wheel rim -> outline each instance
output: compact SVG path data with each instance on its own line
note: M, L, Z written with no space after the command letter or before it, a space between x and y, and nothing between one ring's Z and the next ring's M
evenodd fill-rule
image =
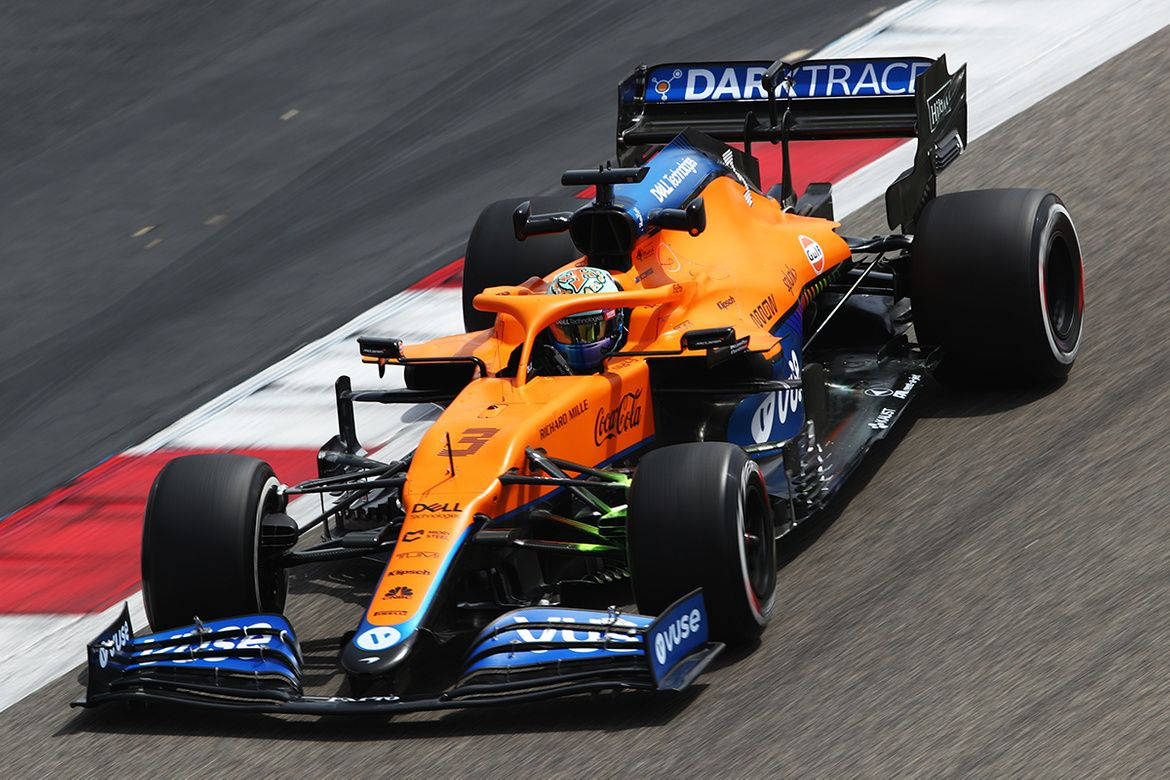
M1076 359L1083 322L1083 266L1076 233L1068 213L1060 203L1052 205L1040 239L1041 254L1037 266L1039 271L1040 303L1044 331L1053 355L1061 364L1069 365Z
M253 550L257 608L263 611L281 612L287 593L287 574L286 570L267 561L260 553L260 531L262 520L265 514L277 510L279 502L277 490L280 484L275 477L270 477L262 489L256 517L254 546Z
M744 556L748 584L758 603L767 600L772 590L771 583L774 573L771 569L771 559L768 546L775 543L767 532L767 508L761 490L753 478L748 484L743 509L743 534Z
M1079 276L1075 261L1063 237L1057 236L1053 241L1047 256L1044 294L1049 323L1056 339L1063 347L1072 335L1081 306Z

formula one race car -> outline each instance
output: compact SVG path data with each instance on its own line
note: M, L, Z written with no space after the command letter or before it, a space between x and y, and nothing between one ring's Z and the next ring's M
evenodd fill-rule
M358 339L363 362L402 367L406 389L354 390L344 375L335 383L340 432L319 450L319 478L285 487L261 460L230 454L196 455L172 460L158 475L148 501L142 552L145 605L154 634L135 638L127 613L89 646L88 706L115 700L173 701L214 707L293 713L387 713L512 702L581 691L684 688L727 645L759 637L775 610L778 538L817 515L876 441L885 436L932 373L946 380L1048 381L1066 376L1076 356L1082 328L1082 261L1077 235L1062 201L1044 190L987 190L935 196L936 176L964 150L967 135L965 67L950 75L943 57L858 60L671 64L640 68L619 86L618 165L564 173L563 185L596 188L592 200L536 198L499 201L483 211L469 239L463 276L466 333L408 347L388 337ZM283 611L288 566L360 556L386 560L380 581L339 658L351 684L347 696L306 696L299 645ZM789 140L916 136L916 161L885 193L891 234L857 239L837 234L829 185L813 184L797 199L788 170ZM442 413L409 457L384 463L363 450L354 423L354 404L439 404ZM752 148L758 142L781 145L783 181L765 195ZM321 515L299 526L284 510L290 497L323 495ZM324 536L319 544L303 544L310 529Z

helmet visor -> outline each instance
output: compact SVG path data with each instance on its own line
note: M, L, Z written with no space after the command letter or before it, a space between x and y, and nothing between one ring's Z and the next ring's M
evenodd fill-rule
M556 322L550 328L554 340L565 345L581 345L597 343L610 339L619 331L620 322L616 310L610 309L572 315Z

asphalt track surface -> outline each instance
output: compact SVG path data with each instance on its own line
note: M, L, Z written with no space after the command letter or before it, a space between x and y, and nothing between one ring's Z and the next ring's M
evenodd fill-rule
M1166 775L1170 770L1170 667L1164 656L1170 641L1170 494L1164 466L1170 459L1170 355L1164 347L1170 301L1163 277L1169 177L1165 153L1170 32L1165 29L973 143L941 184L946 191L989 186L1046 186L1063 195L1077 224L1086 258L1087 329L1077 367L1064 385L1025 392L932 388L912 421L871 459L835 513L786 548L780 616L757 649L727 659L681 697L605 697L381 722L241 717L167 710L75 712L62 706L80 690L72 674L0 715L5 772L15 775L286 774L502 775L721 774L883 775L920 774ZM760 9L737 26L704 10L672 15L656 29L668 38L609 30L618 12L565 25L542 6L523 15L532 66L513 94L498 74L464 93L497 124L455 132L400 111L387 118L387 97L369 100L370 129L290 180L256 170L271 192L231 221L199 242L205 208L187 218L139 217L111 193L106 208L126 210L108 236L111 246L140 222L176 225L175 256L138 252L117 291L146 313L154 305L127 293L149 262L161 263L145 284L182 296L164 276L178 274L203 311L123 321L84 288L52 307L79 317L46 343L64 349L71 333L89 346L77 352L86 371L58 361L56 371L110 390L119 377L93 349L108 349L124 371L141 370L133 356L169 357L182 331L224 341L220 349L188 339L202 360L153 365L148 388L172 418L198 393L212 393L295 344L297 334L341 319L327 307L344 300L346 317L448 259L474 214L468 186L482 203L502 176L534 192L572 156L604 156L612 124L612 85L630 63L601 62L597 51L647 51L646 59L764 49ZM353 589L364 573L342 565L305 571L294 583L290 611L322 691L336 686L333 654L368 593ZM150 428L137 397L105 395L98 430L74 430L113 452ZM311 274L314 311L287 312L271 334L262 324L283 287L301 293L307 282L275 277L276 269ZM459 23L498 56L508 55L511 25L484 11ZM362 283L326 277L316 232L328 234L328 248L352 251L336 268L363 271ZM789 26L770 51L823 44L812 32ZM432 11L401 40L418 47L445 22ZM875 204L846 221L853 234L881 228ZM277 117L303 98L272 95L273 135L287 131ZM6 229L30 229L33 201L21 201L25 219L5 214ZM5 188L34 171L7 158ZM223 27L224 47L238 46L244 19ZM29 453L34 466L60 469L61 455ZM435 211L405 200L420 190L440 199ZM333 91L328 65L318 64L321 101ZM47 243L72 242L65 225L45 229ZM82 397L53 386L53 402L67 408ZM519 115L538 128L506 143ZM211 188L200 171L184 173L183 186ZM4 351L14 350L8 336L31 327L5 321ZM223 170L217 184L225 205L235 195ZM432 169L468 187L425 181ZM132 125L108 130L128 149ZM353 51L326 34L341 64ZM48 143L50 126L28 134L29 144ZM239 276L220 284L200 264ZM401 29L368 30L364 46ZM233 308L247 301L264 310L241 314ZM337 23L334 12L303 24ZM147 157L165 169L164 150ZM429 242L411 232L426 224ZM28 274L49 272L29 260Z
M633 25L628 3L248 2L21 2L0 8L0 58L4 103L0 118L0 219L5 275L0 291L0 450L14 453L0 475L0 517L157 431L205 401L459 256L478 211L496 198L559 191L559 172L612 157L617 84L639 62L685 57L719 58L732 51L770 56L819 47L867 19L864 3L758 3L715 11L705 3L641 4Z

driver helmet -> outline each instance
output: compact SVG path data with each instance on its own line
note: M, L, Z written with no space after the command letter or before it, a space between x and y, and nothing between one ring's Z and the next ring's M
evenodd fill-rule
M624 333L624 310L612 308L601 309L573 314L555 322L549 329L552 344L575 373L597 371L605 357L619 347ZM585 294L617 292L621 289L608 271L592 267L575 267L558 273L548 285L548 294Z

